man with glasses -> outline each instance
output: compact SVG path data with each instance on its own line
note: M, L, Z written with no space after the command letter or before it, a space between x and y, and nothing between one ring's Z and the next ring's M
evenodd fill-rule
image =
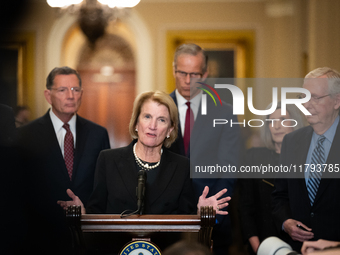
M304 80L303 88L307 89L311 94L311 99L303 106L312 114L306 116L310 126L305 127L286 135L283 141L280 159L282 165L304 166L304 170L299 179L277 179L275 183L275 189L273 196L274 215L279 227L290 236L289 241L295 251L300 251L303 241L323 239L336 241L340 240L340 219L339 215L340 205L340 180L336 178L327 178L327 174L322 171L314 171L320 166L326 166L326 172L331 165L336 172L336 167L340 162L340 132L339 119L340 97L340 75L337 71L324 67L313 70L307 74Z
M101 150L110 148L107 130L96 124L77 115L81 102L83 91L80 77L76 70L66 67L56 67L48 74L44 95L51 108L46 114L19 129L20 137L20 145L23 149L24 162L27 167L26 175L28 202L31 208L32 218L29 222L39 225L32 228L37 231L31 235L42 244L36 247L42 251L46 248L46 254L52 254L55 249L64 251L68 244L68 234L65 222L64 212L57 203L58 200L68 200L66 189L72 189L86 205L93 188L94 175L97 158ZM33 241L31 245L37 244Z
M207 62L207 58L202 48L195 44L183 44L177 48L174 56L173 69L173 75L176 81L176 90L170 94L178 108L179 114L179 133L177 139L170 148L173 152L189 157L192 165L201 162L209 162L214 165L218 164L222 166L237 166L241 144L240 129L238 125L231 127L228 125L219 125L219 127L213 128L213 119L219 118L223 118L237 122L237 117L232 115L232 106L225 103L216 108L213 101L209 96L207 100L207 115L203 116L200 112L200 108L202 91L198 87L202 86L195 81L203 81L208 77ZM229 215L223 216L217 215L218 224L213 228L214 254L227 254L229 245L231 244L231 224ZM231 197L234 189L235 179L229 178L195 178L193 181L197 201L205 186L209 186L209 192L208 196L214 195L223 188L229 189L225 195ZM214 145L214 148L209 148L209 145ZM195 143L190 145L190 141L194 141Z

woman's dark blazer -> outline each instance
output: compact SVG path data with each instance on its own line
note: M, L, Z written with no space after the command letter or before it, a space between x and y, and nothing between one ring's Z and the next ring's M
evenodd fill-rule
M278 236L272 215L271 194L274 189L274 179L262 178L255 179L240 179L239 182L240 193L239 208L240 217L243 235L246 240L253 236L258 236L261 241L270 236ZM252 166L266 165L277 166L279 161L279 154L275 153L275 151L263 147L261 148L252 148L247 151L245 165Z
M136 192L138 172L133 153L133 144L137 141L134 141L126 147L102 151L99 156L95 174L94 189L87 207L87 213L104 214L119 214L128 209L135 211L137 208L137 201ZM144 214L191 214L196 212L196 204L190 178L189 161L187 158L173 153L164 147L161 159L159 173L154 184L146 189Z

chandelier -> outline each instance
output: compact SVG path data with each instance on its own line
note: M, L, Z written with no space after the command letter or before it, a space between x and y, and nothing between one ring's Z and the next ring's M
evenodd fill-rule
M78 15L78 22L81 29L91 44L94 45L97 40L98 39L105 34L105 29L107 25L110 20L115 20L120 17L126 14L129 9L137 5L141 0L47 0L48 5L54 8L57 8L61 13L66 11Z

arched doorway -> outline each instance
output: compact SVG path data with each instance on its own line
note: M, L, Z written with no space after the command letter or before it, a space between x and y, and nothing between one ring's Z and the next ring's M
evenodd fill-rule
M119 38L124 40L131 49L134 62L134 78L129 77L134 80L134 93L130 90L126 91L129 86L117 86L109 85L98 90L96 97L87 100L85 95L97 86L93 86L85 89L83 102L79 114L107 128L109 132L112 148L119 147L127 144L131 139L127 137L128 127L128 120L131 115L132 103L137 93L154 89L153 71L153 48L149 31L144 22L134 10L130 10L132 11L118 23L111 22L107 28L107 33L110 38L102 39L108 46L113 38ZM46 56L46 76L54 67L66 65L76 69L82 67L84 63L80 63L80 59L84 59L83 53L86 52L87 43L85 38L77 25L76 16L65 14L55 22L47 41ZM106 124L106 115L110 118L109 122L116 119L115 112L119 112L122 117L117 119L118 127L110 127L111 123ZM114 74L123 73L122 69L113 67ZM110 69L106 67L101 72L110 72ZM83 79L86 85L87 80L92 81L84 76ZM107 90L115 88L114 92L107 93ZM110 105L106 104L104 100L112 101ZM132 69L126 68L126 74L129 69L131 74ZM127 108L126 104L131 104ZM127 133L122 134L123 130ZM113 52L110 56L114 56ZM121 94L117 94L120 90ZM104 63L102 67L106 66ZM98 78L100 76L94 75ZM125 96L118 96L123 94ZM97 106L95 109L93 105ZM91 105L91 107L86 106Z
M118 35L112 34L107 34L98 40L94 49L87 44L82 48L79 60L76 68L81 76L83 81L83 94L82 105L79 111L80 115L95 122L107 128L110 138L111 147L114 148L126 145L131 141L128 130L128 126L131 114L136 91L135 86L135 59L132 48L126 40Z

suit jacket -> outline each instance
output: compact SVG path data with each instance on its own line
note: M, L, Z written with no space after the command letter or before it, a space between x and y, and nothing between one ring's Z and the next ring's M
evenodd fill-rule
M240 179L238 180L240 191L239 208L240 219L243 235L246 240L253 236L258 236L261 241L270 236L278 236L279 233L275 227L272 214L271 199L271 195L274 189L274 179L269 179L255 178L253 179ZM247 151L245 165L250 166L255 166L266 165L277 166L279 163L279 155L274 151L264 147L262 148L252 148Z
M242 141L239 125L230 126L230 121L237 122L237 117L232 115L232 105L223 102L223 105L215 106L211 98L207 97L207 115L201 115L199 110L191 135L189 149L193 148L189 157L192 165L216 165L216 164L228 166L228 165L237 166L239 159ZM213 195L224 188L229 189L225 196L231 196L233 192L235 183L235 179L231 178L193 178L193 184L197 200L201 194L205 186L209 186L209 196ZM220 244L226 244L230 239L226 240L226 235L231 236L230 215L224 216L217 215L217 219L219 223L214 229L214 246L216 247ZM181 155L185 155L183 139L179 123L179 131L177 139L170 148L170 150ZM220 119L222 118L227 119L229 122L227 125L218 125L212 129L213 119ZM170 94L177 106L177 101L175 91ZM214 145L213 149L208 147ZM216 241L220 238L221 242ZM231 199L231 204L233 203Z
M126 147L102 151L99 156L96 171L94 189L87 208L86 209L88 213L110 213L119 214L128 209L134 212L137 208L137 201L136 192L138 171L133 152L133 144L137 141L134 141ZM160 168L156 180L152 185L148 185L146 189L145 199L144 214L191 214L196 212L196 205L191 184L189 169L189 160L186 158L171 152L167 149L163 147L163 153L161 157Z
M284 221L290 218L300 221L312 229L314 236L314 240L323 239L338 241L340 240L340 219L339 215L340 205L340 180L337 178L327 179L322 177L313 206L311 207L304 176L302 172L299 179L276 179L275 184L275 190L273 193L273 213L277 222L277 226L280 230ZM284 165L301 165L305 164L313 132L312 126L308 126L286 135L283 141L280 160L280 163ZM326 163L329 164L340 164L339 156L340 150L340 125L338 125L336 132ZM300 251L302 243L290 240L290 243L295 251Z
M42 228L49 228L52 235L56 235L61 231L65 231L64 217L64 213L62 209L57 203L58 200L70 201L65 189L71 189L86 205L93 188L94 175L97 158L101 150L109 148L109 139L106 129L77 115L76 124L76 141L72 181L70 181L62 154L49 113L48 111L45 115L20 128L19 129L19 144L25 166L27 190L27 197L29 208L29 212L35 217L39 217L38 222L40 222ZM46 241L47 243L54 238L54 237Z

